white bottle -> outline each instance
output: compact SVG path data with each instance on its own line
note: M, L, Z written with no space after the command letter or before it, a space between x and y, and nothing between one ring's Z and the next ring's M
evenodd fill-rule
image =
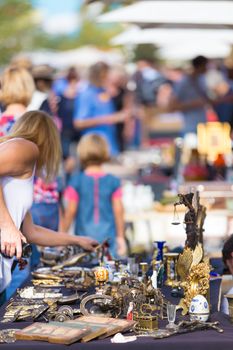
M154 289L157 289L157 271L155 270L153 270L153 273L151 277L152 285Z

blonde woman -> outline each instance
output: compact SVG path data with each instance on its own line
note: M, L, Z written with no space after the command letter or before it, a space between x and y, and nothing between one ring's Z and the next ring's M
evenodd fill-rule
M25 112L27 107L31 100L35 88L33 79L30 73L25 69L12 66L6 69L3 73L1 80L0 100L4 107L5 108L0 118L0 136L5 136L9 131L12 126L17 119Z
M3 73L1 80L0 100L5 105L6 109L0 119L0 136L6 136L10 131L15 122L19 119L26 110L31 110L29 105L34 91L34 81L30 73L24 68L17 66L9 66ZM45 183L42 178L35 177L34 182L34 202L31 211L34 222L38 225L57 231L59 222L59 200L58 183L55 178L49 183ZM30 261L32 266L38 264L39 254L35 245L33 245L33 253ZM12 228L7 227L6 229L12 234L19 237L16 231ZM18 238L17 243L18 250L20 251L21 247L21 243ZM22 272L20 276L22 277Z
M45 113L38 111L25 113L13 126L9 135L0 139L0 177L4 199L0 197L0 224L5 222L6 231L1 225L1 252L8 256L13 257L14 255L21 256L21 239L43 246L51 246L76 244L87 250L93 250L97 242L87 237L77 236L71 236L65 233L61 233L54 235L54 231L34 225L29 212L33 199L33 182L34 174L41 176L46 175L46 180L48 181L56 176L61 156L59 136L57 129L52 119ZM4 290L11 280L11 271L12 259L8 259L0 255L0 293ZM11 233L8 229L11 226L15 228Z

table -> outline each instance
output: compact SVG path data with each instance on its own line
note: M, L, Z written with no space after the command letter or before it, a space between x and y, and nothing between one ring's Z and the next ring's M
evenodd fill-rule
M229 322L229 318L228 316L216 311L218 307L217 303L221 279L214 279L211 283L211 287L210 298L212 306L212 310L211 321L219 321L221 326L224 330L223 334L218 333L214 330L202 331L186 334L179 335L164 339L154 339L150 337L139 337L136 341L124 344L112 344L110 338L102 340L94 340L87 343L80 343L78 342L68 346L66 345L51 344L46 342L36 341L17 341L16 343L8 344L0 344L0 350L4 349L13 350L50 350L54 349L85 350L109 350L113 349L124 350L150 350L154 349L163 350L163 349L170 350L172 349L177 350L193 350L202 350L214 349L219 350L220 346L225 350L232 350L233 338L233 325ZM22 322L6 323L1 323L0 325L1 329L18 328L20 329L30 325L32 322ZM170 296L170 287L163 286L163 294L173 303L177 304L179 300ZM167 322L166 320L164 321L159 321L160 328L164 328ZM0 318L2 318L6 304L4 304L0 310ZM30 285L30 279L25 283ZM178 314L178 320L180 317Z
M225 350L232 350L233 338L233 326L229 321L229 317L221 313L214 313L211 317L211 321L219 321L221 326L224 329L224 333L219 333L213 330L201 331L194 332L192 333L179 335L163 339L154 339L150 337L138 337L136 341L123 344L112 344L110 339L92 341L88 343L77 343L67 346L66 345L50 344L46 342L36 341L17 341L16 343L8 344L0 344L0 349L15 350L49 350L55 349L59 350L64 349L75 350L106 350L113 349L124 350L156 350L154 349L163 350L163 349L170 350L172 349L177 350L218 350L221 348ZM1 329L10 328L23 328L31 324L27 322L19 322L21 323L7 324L1 324Z

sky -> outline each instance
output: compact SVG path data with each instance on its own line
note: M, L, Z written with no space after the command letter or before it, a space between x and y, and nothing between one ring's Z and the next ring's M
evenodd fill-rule
M79 26L80 21L79 20L78 11L80 7L84 0L30 0L35 8L40 11L40 15L42 16L42 26L48 33L53 34L71 34L77 30Z

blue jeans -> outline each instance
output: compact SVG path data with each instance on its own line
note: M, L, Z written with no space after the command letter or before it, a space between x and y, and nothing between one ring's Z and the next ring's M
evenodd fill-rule
M6 292L4 289L4 291L0 293L0 306L3 305L6 300Z
M23 270L19 270L19 268L18 264L17 264L12 274L12 279L9 285L6 289L6 300L10 299L11 296L15 293L16 289L20 287L27 278L28 278L30 270L29 263Z
M59 203L34 203L31 209L31 212L34 224L50 229L56 231L58 230L59 220ZM40 254L36 246L36 245L33 244L32 246L31 267L36 266L39 262Z

